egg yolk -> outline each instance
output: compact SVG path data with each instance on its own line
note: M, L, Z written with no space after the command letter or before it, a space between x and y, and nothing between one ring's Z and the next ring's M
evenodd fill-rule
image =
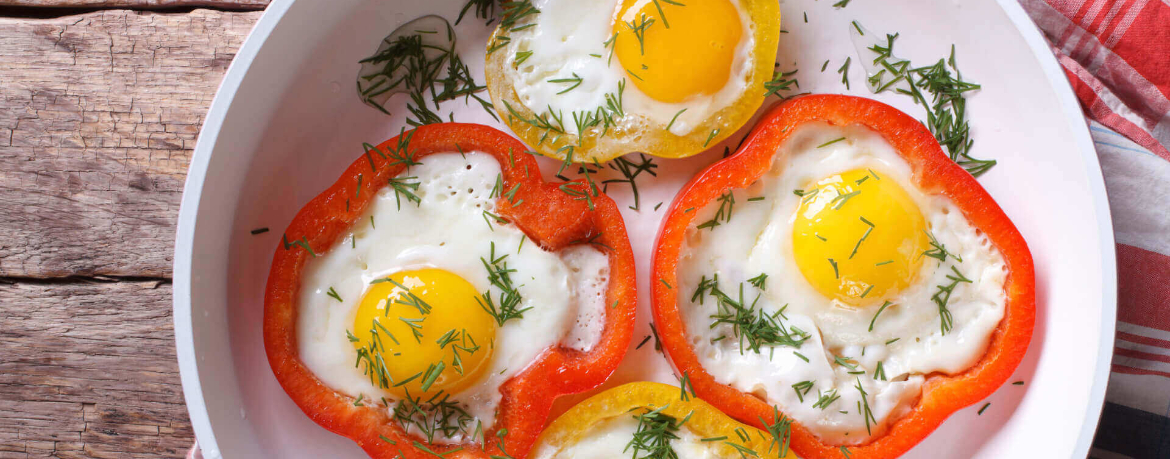
M615 18L613 29L617 34L614 52L637 88L653 99L668 103L679 103L694 95L709 95L718 92L728 81L742 31L742 26L737 8L730 0L709 0L678 2L663 0L625 0Z
M361 356L363 349L376 364L366 367L374 372L385 371L389 380L387 390L401 398L406 396L426 398L442 392L454 394L475 383L489 367L496 330L496 323L477 301L480 296L472 284L455 274L439 269L423 269L399 272L373 282L356 310L351 340Z
M903 188L893 180L869 169L858 169L827 177L799 192L801 201L794 222L793 240L795 260L801 272L813 287L827 297L858 308L880 302L912 283L922 263L922 255L929 243L924 217L916 204Z

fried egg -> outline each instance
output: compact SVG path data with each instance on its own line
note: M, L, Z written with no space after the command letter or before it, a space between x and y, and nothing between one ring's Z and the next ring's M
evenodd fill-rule
M771 78L779 32L780 13L774 0L714 0L699 2L640 0L585 2L558 0L533 0L530 6L514 7L489 42L487 81L496 108L507 123L524 141L545 155L563 158L572 153L577 161L604 160L635 151L666 157L690 156L724 139L746 122L763 101L763 83Z
M779 148L773 168L749 187L732 191L697 212L696 225L689 229L679 265L680 304L691 342L702 365L717 381L766 400L828 443L857 445L879 435L914 406L921 395L925 376L935 372L956 375L978 362L1005 312L1007 267L1001 254L948 197L917 190L909 164L877 133L861 126L836 127L821 122L799 126ZM754 324L764 332L744 333L744 324Z
M577 245L558 252L545 251L515 226L488 217L495 211L495 192L501 166L487 153L449 153L429 155L395 179L400 186L384 186L346 236L327 252L307 261L298 301L297 338L299 357L318 379L333 390L355 398L355 403L383 407L404 429L432 443L456 443L474 439L474 429L492 427L501 398L500 386L523 370L549 348L560 345L586 352L599 342L605 319L604 303L609 274L608 256L588 245ZM417 402L425 415L408 409ZM434 400L447 400L440 408L429 403ZM418 196L417 203L406 197L406 191ZM513 316L501 313L506 310L520 313Z

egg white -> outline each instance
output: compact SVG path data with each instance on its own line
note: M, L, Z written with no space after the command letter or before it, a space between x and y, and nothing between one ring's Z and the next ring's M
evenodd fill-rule
M637 431L639 423L632 414L605 420L593 426L571 445L559 450L547 445L539 445L532 455L534 459L606 459L632 457L633 450L625 450ZM676 433L677 439L670 440L671 446L677 454L678 459L711 459L720 457L714 445L719 445L719 442L704 442L684 425ZM645 452L642 452L640 457L645 457Z
M735 102L748 87L752 74L753 24L744 7L734 0L744 30L736 49L728 81L717 93L709 95L696 95L680 103L660 102L646 95L633 84L616 56L610 59L610 49L604 44L614 33L612 22L621 1L532 0L533 5L541 12L519 21L517 28L529 24L534 26L508 34L511 40L507 46L494 52L508 53L506 71L519 100L535 114L560 114L567 133L577 135L579 131L572 118L573 112L592 111L607 104L606 95L617 95L623 80L622 102L624 113L641 116L626 116L619 120L620 130L629 130L636 126L666 129L678 136L686 135L713 114ZM581 85L565 93L567 83L553 83L548 80L572 78L574 74L581 78ZM532 52L519 65L515 64L519 52Z
M711 230L690 228L679 265L680 306L692 344L704 368L720 382L763 398L828 442L855 445L883 432L910 409L920 397L924 376L933 372L952 374L965 370L981 358L992 334L1004 314L1006 269L1002 256L946 196L924 194L913 185L911 168L879 134L860 126L838 127L812 122L797 129L778 150L774 168L746 189L736 190L732 220ZM823 296L804 278L793 256L793 225L800 198L792 192L825 177L859 168L881 171L883 180L896 180L916 202L936 239L963 261L925 259L916 282L889 299L894 305L882 312L869 332L877 307L851 308ZM703 305L689 300L703 276L709 277L718 273L721 289L730 290L743 283L748 301L761 293L757 307L770 314L784 307L785 323L810 333L811 337L798 348L786 347L765 348L761 353L740 350L737 340L710 341L722 335L735 336L727 324L710 329L716 305L710 298ZM947 285L952 264L973 283L958 283L946 305L953 315L953 329L942 335L938 307L930 298L940 285ZM857 410L862 395L855 386L860 383L877 424L867 429L864 415ZM824 409L813 408L819 394L835 390L841 398ZM708 221L718 208L718 203L697 210L696 222ZM801 401L791 385L813 380L814 386ZM769 275L762 293L745 281L761 273ZM834 363L834 356L850 357L857 362L857 371ZM889 381L875 380L874 373L879 361ZM847 140L818 147L842 136ZM764 200L749 202L748 198L762 196Z
M440 268L458 275L483 292L490 289L494 298L501 293L489 283L481 258L489 258L494 243L496 257L506 254L508 267L523 299L520 308L532 307L519 319L510 320L497 330L490 366L480 381L451 398L486 428L492 426L501 397L500 386L537 359L546 350L558 344L587 351L599 341L605 318L605 295L609 274L607 255L587 245L572 246L559 253L545 251L512 225L485 221L484 211L494 212L496 199L490 197L501 168L491 155L472 152L428 155L402 175L418 177L420 204L397 199L391 186L382 189L342 242L306 262L298 303L297 336L299 357L318 379L340 393L372 401L389 400L391 411L396 397L373 384L355 364L358 355L346 332L352 329L357 306L372 281L406 269ZM464 441L462 433L448 438L439 434L434 441L447 444ZM343 300L327 295L332 287Z

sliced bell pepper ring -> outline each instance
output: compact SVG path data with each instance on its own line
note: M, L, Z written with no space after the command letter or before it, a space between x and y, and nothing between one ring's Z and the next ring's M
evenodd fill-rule
M782 426L774 429L776 435L736 421L710 404L677 387L655 382L633 382L609 389L580 402L551 423L540 436L533 450L534 457L560 457L556 453L579 442L595 427L606 421L622 416L630 416L654 410L678 420L686 420L679 429L686 429L709 442L721 453L713 457L795 458L786 444L788 430ZM769 411L765 419L775 422L774 412Z
M583 194L589 191L580 181L562 185L543 182L537 165L522 143L495 129L481 125L448 123L423 126L382 143L354 161L334 184L304 206L288 226L282 248L278 245L271 268L265 296L264 339L269 364L284 390L307 415L324 428L356 441L372 458L435 457L423 448L451 457L525 456L546 422L554 398L591 389L603 383L622 360L631 338L636 304L634 260L622 218L614 202L603 194L574 197L559 189L563 185ZM520 373L501 385L502 398L494 426L484 426L483 445L428 445L408 435L382 406L355 406L354 399L325 386L303 363L297 353L297 301L305 262L337 244L371 203L377 191L406 168L395 156L408 155L417 161L431 154L459 151L489 153L500 163L505 190L520 185L513 198L524 205L496 207L501 217L513 223L544 250L555 251L574 244L590 243L608 253L610 270L605 325L599 342L588 354L565 347L551 347Z
M1035 285L1033 261L1025 241L1008 217L976 180L943 152L935 138L919 121L885 104L865 98L836 95L811 95L791 99L771 109L755 127L740 150L698 174L678 193L662 226L652 262L652 275L663 282L651 281L653 317L663 345L677 370L688 374L698 395L734 417L758 425L756 419L774 409L759 399L716 381L702 366L689 343L686 326L678 308L678 292L666 285L678 285L677 269L686 233L697 213L684 210L703 207L728 190L747 187L772 167L777 151L797 127L810 122L824 122L834 126L862 125L880 134L912 168L914 184L924 193L946 195L962 212L968 221L982 232L1001 253L1007 265L1005 313L980 360L965 371L954 375L932 374L927 376L919 403L884 434L862 445L848 447L849 458L893 458L917 445L955 411L984 399L1004 383L1020 363L1031 340L1035 316ZM803 457L848 457L839 446L824 443L798 423L793 426L793 449Z

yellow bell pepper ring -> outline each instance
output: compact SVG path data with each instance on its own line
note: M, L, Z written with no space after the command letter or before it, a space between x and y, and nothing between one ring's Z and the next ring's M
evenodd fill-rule
M771 419L761 420L767 431L738 422L688 391L685 377L683 388L654 382L633 382L607 390L578 403L550 424L540 435L530 457L536 459L557 459L574 457L579 454L578 445L590 441L615 442L624 457L686 457L686 455L661 456L661 448L677 447L681 449L700 447L713 453L702 457L753 458L797 458L788 449L791 421L775 411ZM625 419L634 419L638 424L637 433L623 437L607 426ZM689 446L680 444L690 438ZM609 444L609 451L616 447Z

